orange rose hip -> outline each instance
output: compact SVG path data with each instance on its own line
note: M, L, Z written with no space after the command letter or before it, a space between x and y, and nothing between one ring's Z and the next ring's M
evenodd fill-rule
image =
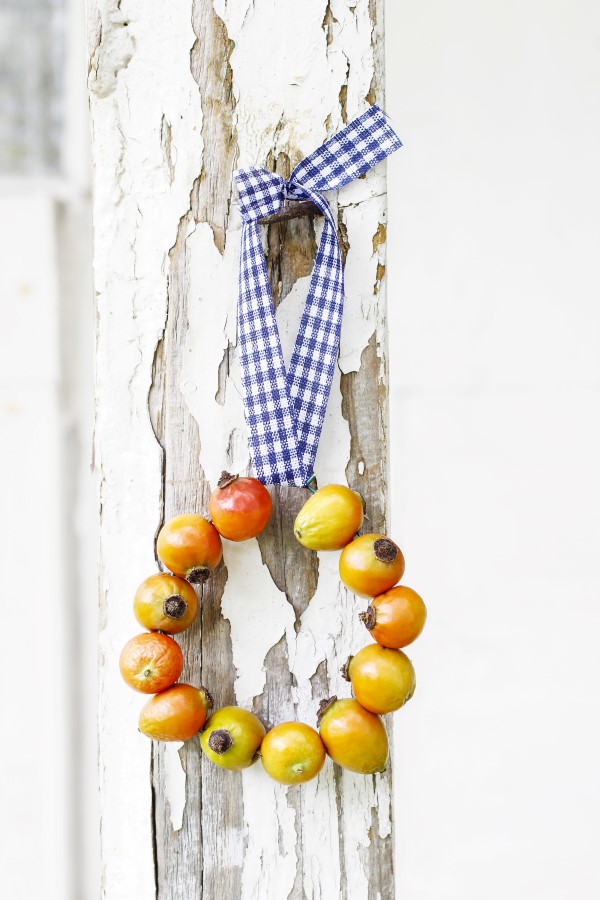
M427 614L426 607L420 595L409 587L398 585L371 600L366 612L360 613L359 617L375 641L383 647L399 649L412 643L421 633L425 625Z
M121 675L127 684L134 689L143 693L157 693L164 690L175 682L180 677L183 667L183 654L177 642L167 635L154 632L145 632L130 639L125 645L121 653L119 662Z
M175 684L150 699L141 710L139 721L139 730L152 739L164 741L185 741L197 734L205 723L212 701L210 694L203 688L199 689L188 684Z
M302 784L317 776L325 763L326 753L324 745L318 733L309 725L299 722L285 722L276 726L268 732L262 743L260 751L263 767L270 777L282 784L289 785Z
M320 734L328 754L336 764L360 774L371 774L384 771L388 754L388 740L386 731L381 718L365 709L354 699L339 699L335 696L321 702L317 718Z
M178 515L167 522L160 531L157 540L157 556L172 573L194 584L203 584L222 559L222 545L220 536L214 525L202 516L193 514Z
M133 604L134 614L140 625L152 631L161 631L171 634L177 634L188 628L196 618L198 607L198 600L193 587L185 580L173 575L159 573L146 578L138 588L135 595Z
M400 709L413 695L416 686L415 671L409 658L401 650L382 647L375 642L364 647L355 655L350 657L342 670L344 677L351 682L355 698L365 709L375 714L384 715Z
M373 597L388 590L396 584L403 575L405 566L403 554L400 549L391 539L379 534L364 534L349 543L342 551L339 562L340 578L349 590L360 596Z

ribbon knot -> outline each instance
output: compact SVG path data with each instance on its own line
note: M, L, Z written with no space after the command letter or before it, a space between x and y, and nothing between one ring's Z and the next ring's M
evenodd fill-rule
M237 171L236 176L240 209L244 223L254 221L274 214L282 207L286 192L286 182L278 175L257 167Z
M344 294L344 275L335 222L322 192L339 188L363 174L402 145L380 108L373 106L303 160L294 170L288 181L257 167L237 171L236 176L242 220L238 313L238 336L245 410L251 452L257 477L265 483L286 483L304 485L312 473L338 353ZM324 214L324 225L289 369L285 369L258 222L278 211L287 197L297 200L311 200Z
M292 178L286 181L278 175L257 167L253 167L248 169L236 171L239 205L243 221L248 222L265 218L278 212L286 199L299 200L313 199L314 194Z

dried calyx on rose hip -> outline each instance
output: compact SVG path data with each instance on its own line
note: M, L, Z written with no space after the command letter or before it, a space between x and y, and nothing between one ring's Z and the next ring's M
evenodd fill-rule
M339 573L342 581L350 591L360 596L373 597L388 590L398 582L404 573L405 564L403 555L400 549L390 538L380 534L364 534L354 540L343 549L339 562Z
M194 514L184 514L172 518L161 528L157 540L157 555L166 568L175 574L194 584L203 584L222 559L222 545L220 536L215 526L204 517Z
M239 542L255 537L262 532L268 523L272 509L272 501L268 490L258 479L251 477L242 477L223 472L216 488L211 495L209 503L209 511L213 524L221 535L230 541Z
M212 697L204 687L196 688L188 684L175 684L150 699L141 710L138 729L147 736L159 741L185 741L197 734L205 723L209 711L212 706Z
M351 682L355 699L368 711L381 715L393 712L401 708L414 694L416 683L414 668L409 658L401 650L382 647L374 642L361 649L356 655L350 657L341 671L345 678Z
M190 626L196 618L198 607L197 596L192 586L184 579L164 573L159 573L146 578L137 589L133 604L134 614L139 624L151 631L161 631L170 634L180 633Z
M265 727L253 713L234 705L221 708L212 714L200 737L201 747L207 758L220 767L233 770L240 770L248 767L257 761L259 748L265 736Z
M318 489L306 502L297 515L294 525L294 533L298 541L307 548L320 551L339 550L348 544L360 529L364 514L364 504L361 495L344 485L332 484Z
M399 585L371 600L366 612L360 613L359 617L375 641L383 647L399 649L412 643L421 633L425 625L427 614L426 607L420 595L410 588Z
M279 724L269 731L262 742L260 753L263 766L269 776L280 783L287 785L302 784L314 778L322 769L326 756L325 747L318 733L307 724L293 721Z
M384 771L388 754L388 740L385 728L381 719L361 706L355 699L339 699L335 695L321 702L317 716L320 735L328 754L334 762L351 771L361 774L371 774Z

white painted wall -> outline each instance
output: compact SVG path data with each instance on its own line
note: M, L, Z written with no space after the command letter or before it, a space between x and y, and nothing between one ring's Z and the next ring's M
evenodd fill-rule
M600 894L600 865L596 846L600 825L600 796L598 711L600 596L597 559L600 542L600 307L599 303L600 181L600 6L587 0L484 3L473 0L387 3L387 104L406 146L389 167L389 300L391 329L392 437L394 525L407 557L406 582L422 591L431 613L426 631L413 652L419 682L414 700L396 719L397 828L399 897L407 900L595 900Z

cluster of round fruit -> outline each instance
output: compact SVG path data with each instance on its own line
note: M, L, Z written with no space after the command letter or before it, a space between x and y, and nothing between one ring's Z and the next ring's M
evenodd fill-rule
M121 675L133 689L154 695L140 711L139 730L155 740L184 741L201 731L200 742L206 757L223 768L236 770L248 767L260 757L267 773L283 784L300 784L318 775L327 756L348 769L366 774L384 770L388 752L387 734L379 715L396 710L412 696L415 684L413 665L399 648L413 641L423 629L426 613L422 599L408 587L395 586L405 570L401 550L384 535L356 535L363 523L362 497L345 486L330 485L315 492L299 512L293 531L304 546L318 550L343 549L340 560L340 577L353 593L374 598L360 617L377 643L365 647L345 664L343 674L352 684L355 699L330 698L321 703L318 713L319 732L302 722L285 722L268 731L253 713L232 705L217 710L208 718L213 701L207 689L177 682L183 670L183 653L172 636L188 628L197 616L198 601L192 584L202 584L222 560L221 536L236 542L255 537L265 528L271 513L271 498L265 487L255 478L239 478L224 472L208 503L211 521L199 515L179 515L164 525L157 538L157 555L169 572L152 575L139 586L134 599L134 616L148 631L133 638L124 646L120 659Z
M361 495L343 485L328 485L315 491L299 512L294 525L295 537L307 548L322 551L341 550L339 569L341 581L356 595L370 599L367 610L358 615L376 642L366 646L349 658L342 669L342 674L352 685L354 699L329 698L321 703L318 713L320 733L330 757L340 765L365 775L384 770L388 752L387 734L379 716L398 710L412 697L415 689L415 672L410 660L402 650L419 636L425 624L426 608L422 599L413 589L398 584L404 573L405 561L400 548L384 534L360 534L364 515L364 505Z
M204 725L213 703L211 695L205 688L177 682L183 670L183 655L179 645L171 636L182 632L194 622L198 611L198 600L192 584L202 585L222 560L222 537L237 542L256 536L265 528L271 515L272 503L269 492L257 479L235 477L224 471L209 501L209 511L212 521L195 514L178 515L164 524L157 538L156 553L162 564L171 574L164 572L147 577L136 591L133 607L135 618L148 631L132 638L125 645L120 656L120 671L126 683L137 691L155 695L142 708L139 721L139 730L153 739L166 741L184 741L195 735Z

